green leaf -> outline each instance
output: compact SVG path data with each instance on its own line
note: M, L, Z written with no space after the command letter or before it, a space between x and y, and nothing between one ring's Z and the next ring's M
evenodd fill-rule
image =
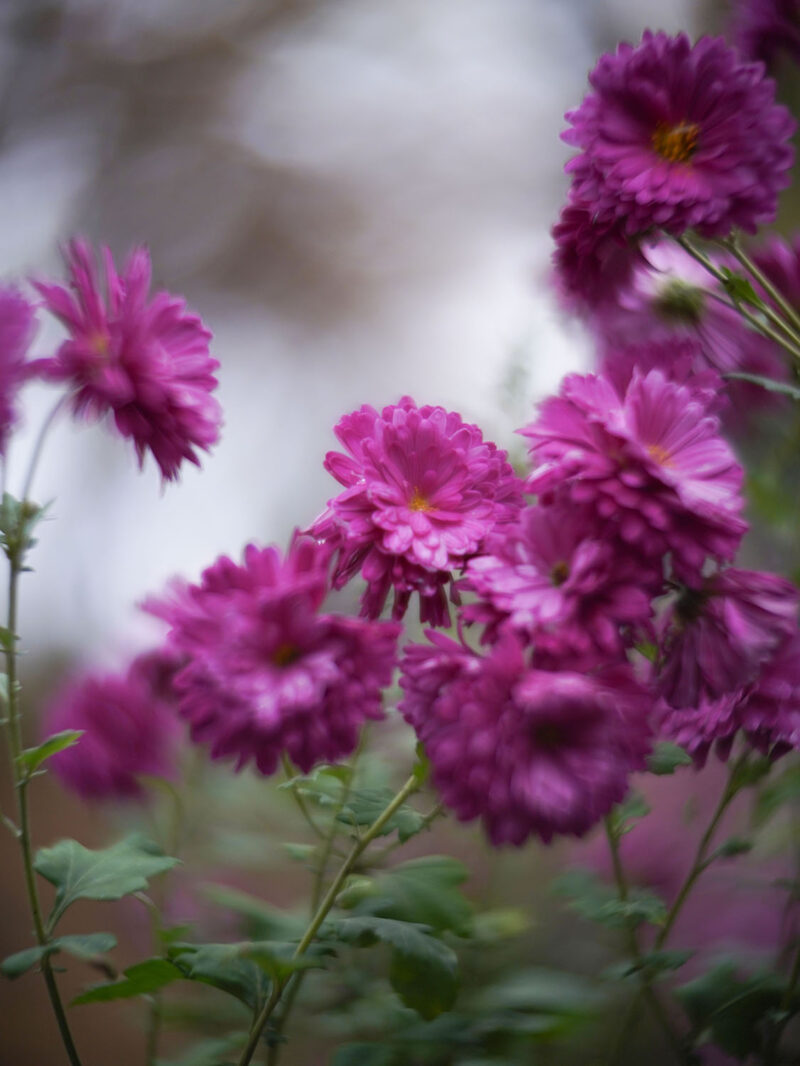
M30 777L33 772L47 759L56 753L75 745L83 734L83 730L66 730L49 736L38 746L23 750L18 758L18 764L26 777Z
M692 758L685 750L678 745L670 742L663 741L656 744L652 753L647 762L647 767L650 772L657 775L672 775L678 767L692 765Z
M348 1044L337 1049L331 1062L330 1066L393 1066L397 1062L396 1050L383 1043L370 1043L361 1042Z
M148 879L173 867L179 860L165 856L153 842L139 834L135 834L102 851L87 849L74 840L63 840L51 847L40 850L36 855L34 865L37 871L57 889L50 921L52 927L74 901L82 898L103 901L116 900L134 892L147 889Z
M4 626L0 626L0 646L6 651L13 651L18 637L11 630Z
M796 401L800 401L800 388L784 382L745 372L727 372L722 376L728 380L740 380L759 386L767 391L787 396Z
M269 980L258 964L242 955L243 944L207 944L203 945L177 944L170 950L170 958L187 979L208 984L233 996L253 1011L260 1009L266 997L270 984Z
M352 917L340 919L332 924L331 931L336 938L357 946L369 946L380 940L391 947L390 982L406 1006L415 1010L425 1019L431 1019L452 1006L457 993L457 956L448 946L431 936L429 926L377 917Z
M758 795L754 810L753 819L756 826L760 826L767 822L781 807L800 799L800 763L787 768L779 776L765 784Z
M676 991L677 996L684 1007L697 1034L710 1030L713 1040L727 1053L741 1059L762 1050L763 1028L780 1008L786 982L778 975L773 973L760 974L741 979L732 963L723 963Z
M633 829L637 820L641 819L650 813L651 808L642 794L632 790L624 801L613 808L609 817L609 827L612 834L618 839Z
M44 515L49 505L41 507L29 500L19 501L8 493L4 493L0 505L0 543L8 558L18 566L22 563L25 553L37 543L32 536L32 531Z
M565 1014L582 1016L595 1013L603 1006L606 996L598 985L582 976L544 968L532 967L513 974L480 992L472 1004L481 1012L514 1010L559 1015Z
M234 1032L224 1037L205 1040L196 1045L178 1059L169 1061L161 1059L156 1059L156 1066L218 1066L226 1060L226 1056L232 1052L238 1052L242 1047L246 1038L241 1032Z
M171 962L162 958L152 958L126 969L121 980L92 987L73 1000L72 1005L77 1005L135 997L141 995L151 994L170 983L183 977L182 972Z
M757 784L769 774L773 766L772 760L765 756L760 756L750 759L737 767L731 782L731 787L737 790Z
M571 908L587 919L609 927L637 926L643 923L662 925L666 918L666 908L663 901L653 893L636 887L631 889L627 901L620 900L614 888L603 882L593 873L587 870L575 869L562 874L553 884L554 892L569 899Z
M388 788L364 789L354 789L337 818L342 822L357 827L372 825L384 811L394 797L394 791ZM399 840L404 842L424 828L424 817L409 805L403 804L385 824L378 835L385 836L397 831Z
M720 272L725 276L721 284L734 301L748 304L759 308L762 302L756 292L751 283L746 277L735 272L724 266L719 266Z
M202 894L216 904L243 917L254 940L300 940L306 925L306 920L272 906L261 899L225 885L206 884L202 886Z
M753 847L753 842L745 838L735 836L730 838L717 848L712 855L711 859L734 857L751 851Z
M662 975L673 972L681 967L696 953L692 950L676 950L663 950L651 952L642 956L641 963L633 963L628 960L608 968L605 972L605 976L615 979L622 979L642 974L646 975L650 981Z
M437 931L450 930L461 936L469 933L473 909L458 888L466 879L467 871L461 863L447 856L429 856L424 858L408 861L378 875L373 880L370 892L355 908L357 914L368 914L428 925Z
M13 979L20 976L44 958L63 951L77 958L84 960L94 959L115 947L116 939L112 934L106 933L68 935L54 939L47 944L26 949L6 958L0 965L0 971L7 977Z

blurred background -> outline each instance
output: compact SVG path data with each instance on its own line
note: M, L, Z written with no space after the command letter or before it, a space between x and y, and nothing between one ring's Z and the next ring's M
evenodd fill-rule
M338 417L365 402L380 407L404 395L456 409L504 446L515 450L513 431L567 370L589 366L589 348L578 324L562 317L549 285L550 229L565 194L563 113L584 96L587 72L601 52L650 28L697 33L719 27L721 11L695 0L191 0L0 0L0 277L60 276L59 243L75 233L109 244L118 257L140 241L150 245L157 284L184 295L213 331L225 423L222 441L205 463L162 491L153 465L138 474L130 448L102 428L56 427L37 477L35 498L54 501L23 588L22 630L30 692L46 691L71 663L115 664L154 634L134 605L176 572L194 578L220 551L237 555L248 540L284 542L294 526L308 524L335 490L321 463ZM62 1060L39 980L29 977L0 985L4 1019L0 1055L3 1066L47 1066ZM88 1065L141 1063L141 1036L133 1011L125 1007L76 1010L74 1026ZM518 903L545 876L541 848L490 860L476 833L452 828L438 847L459 849L477 873L475 891L505 881L508 899ZM69 832L89 844L108 839L104 821L46 779L35 789L34 826L39 844ZM0 954L29 943L17 856L4 837ZM54 399L44 386L32 393L11 457L9 488L19 490L35 433ZM49 354L59 339L56 331L37 336L35 354ZM126 940L132 960L143 956L134 918Z

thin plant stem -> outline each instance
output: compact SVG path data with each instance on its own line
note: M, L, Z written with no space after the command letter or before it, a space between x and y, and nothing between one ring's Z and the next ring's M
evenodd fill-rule
M759 309L776 325L782 329L787 336L783 336L769 325L750 312L743 304L737 301L732 304L739 314L756 330L773 341L794 357L800 359L800 336L766 304L761 300ZM676 242L717 280L724 285L729 281L709 258L693 245L687 237L675 237Z
M49 432L67 401L67 397L62 397L52 408L41 425L34 447L25 480L22 495L22 500L27 500L30 496L35 475L42 455L45 442Z
M9 571L6 661L8 696L8 732L12 778L17 798L18 818L18 835L22 856L26 890L37 942L42 948L47 946L49 938L43 919L34 872L27 793L29 778L23 773L20 763L23 747L17 666L16 637L18 614L18 586L21 569L20 551L9 549ZM71 1033L55 979L50 958L46 954L40 963L51 1004L71 1066L82 1066Z
M630 1006L617 1040L613 1061L617 1060L621 1052L630 1027L636 1016L635 1008L640 995L644 997L653 1015L662 1029L672 1049L682 1062L687 1061L686 1051L680 1039L675 1033L664 1008L646 976L644 960L635 926L631 923L626 923L625 928L628 953L639 975L640 987ZM618 897L622 903L627 902L630 894L621 859L618 836L611 823L610 818L606 817L604 821Z
M326 840L326 834L315 821L309 810L307 805L302 797L297 790L295 784L291 783L288 790L297 806L303 818L317 837L321 840ZM290 762L284 752L282 756L282 763L287 782L291 782L295 774Z
M292 958L297 961L305 955L334 904L346 879L352 871L361 855L400 807L419 787L420 783L416 774L412 774L378 818L356 842L333 880L295 951ZM248 1066L256 1050L263 1030L280 1000L289 978L274 980L270 995L254 1022L245 1047L239 1060L238 1066Z
M737 238L733 236L730 240L720 242L725 249L731 252L737 260L750 274L779 308L796 330L800 332L800 314L789 302L775 285L774 286L753 260L742 249Z

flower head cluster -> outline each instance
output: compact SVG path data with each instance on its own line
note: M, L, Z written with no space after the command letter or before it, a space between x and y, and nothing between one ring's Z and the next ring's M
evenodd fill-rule
M735 226L750 231L775 217L778 191L787 185L794 152L789 143L795 125L786 109L775 103L775 84L764 76L763 65L746 62L721 39L702 38L693 46L687 36L645 32L639 45L620 44L616 53L602 56L589 78L592 90L579 107L566 116L571 125L562 138L580 150L565 168L572 176L571 201L584 205L604 227L622 222L626 234L638 237L658 227L674 235L692 227L705 236L724 236Z
M171 598L146 604L148 610L170 623L169 646L187 660L175 680L181 715L189 721L194 740L209 744L213 758L235 757L238 769L252 760L263 774L273 773L284 751L304 773L319 761L337 761L353 752L364 720L381 718L381 689L391 681L399 626L393 623L377 623L318 613L328 588L329 549L308 537L296 536L284 559L277 548L246 547L242 565L223 556L204 572L198 585L176 585Z
M199 464L197 449L207 450L219 437L220 407L211 394L217 383L213 373L218 365L208 352L210 335L198 316L188 311L181 299L160 291L150 300L151 262L145 248L135 250L119 275L108 249L103 249L104 285L100 282L91 250L83 240L74 240L65 250L70 287L45 283L36 284L46 308L60 320L70 334L44 369L49 379L66 383L72 391L75 414L96 417L112 414L119 434L132 440L140 463L148 450L154 457L165 480L175 479L184 460Z
M33 364L25 364L26 355L33 334L35 318L33 306L15 288L1 287L0 292L0 456L5 454L10 433L17 421L16 402L18 390L27 378Z
M135 659L125 674L91 674L73 679L56 695L45 716L47 734L70 729L84 732L77 744L54 755L49 763L64 785L88 800L125 800L143 798L140 775L167 777L172 776L181 731L171 682L178 664L172 654L154 651Z
M431 646L409 645L403 662L401 711L420 737L433 768L433 780L445 802L461 820L481 819L493 844L521 844L533 834L548 842L556 834L582 835L627 792L629 773L643 767L651 736L646 714L651 703L626 665L593 674L537 670L529 666L521 640L507 632L485 656L440 635L430 634Z
M310 531L339 550L334 582L339 587L360 570L368 585L361 613L377 618L391 589L395 590L394 617L403 617L412 593L419 593L421 618L437 626L446 622L448 613L444 590L455 571L463 568L467 560L480 551L489 533L513 517L521 503L521 488L504 452L484 440L479 429L440 407L418 407L407 397L379 412L367 405L340 420L335 432L349 454L329 452L325 461L326 467L346 490L329 502L329 509Z
M682 575L698 575L707 556L728 560L734 556L746 526L740 518L742 470L719 433L719 420L709 412L706 393L670 380L659 369L643 374L635 368L628 389L622 397L603 377L571 375L564 380L560 396L544 401L538 419L521 431L531 440L531 455L538 464L527 484L545 500L556 492L567 492L571 503L587 506L606 525L606 536L616 537L647 558L656 559L670 552L674 571Z
M569 199L552 231L555 248L553 256L556 283L563 302L567 308L591 309L609 300L628 283L635 265L641 256L638 247L626 238L622 224L615 221L600 222L591 206Z

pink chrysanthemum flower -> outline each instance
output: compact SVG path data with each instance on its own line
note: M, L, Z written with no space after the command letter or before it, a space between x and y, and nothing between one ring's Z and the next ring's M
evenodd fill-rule
M198 585L176 585L171 599L146 603L146 609L170 623L169 646L188 660L176 678L182 716L188 720L194 741L210 744L212 758L236 757L237 770L253 759L261 774L273 773L283 752L305 773L317 762L334 762L353 753L363 721L382 717L381 690L391 681L400 626L393 622L376 623L318 613L328 587L329 549L307 537L295 537L284 559L276 547L247 546L241 566L224 556L204 572Z
M701 38L694 46L684 33L674 37L646 30L639 45L620 44L616 53L602 56L589 79L593 89L578 108L565 116L571 125L562 138L581 151L565 167L573 175L572 197L586 204L598 216L623 222L627 234L634 236L659 228L675 235L692 228L709 237L726 235L734 226L750 231L775 218L778 192L787 185L794 154L789 142L796 125L785 108L775 103L775 84L764 76L764 66L746 62L720 38Z
M184 459L199 465L198 449L206 450L218 440L221 415L219 405L211 394L217 383L213 373L219 364L208 353L210 334L198 316L188 311L182 299L162 291L148 299L152 267L146 248L136 248L119 276L107 247L103 249L104 284L99 280L90 247L83 240L74 240L65 249L70 286L36 283L45 305L65 326L69 334L45 369L49 379L66 383L73 391L73 410L79 415L96 419L112 412L119 434L132 440L141 466L145 453L151 451L165 480L174 480Z
M676 708L694 708L703 697L713 699L738 690L755 680L762 665L796 629L800 593L789 581L770 573L728 568L706 578L700 587L684 589L666 618L662 637L658 686L660 693L669 705Z
M723 762L728 759L735 737L740 727L739 705L741 689L714 697L703 692L693 705L676 709L662 700L657 714L659 735L679 745L692 757L696 768L701 769L705 764L712 749Z
M34 364L26 364L25 359L34 331L35 319L33 306L14 288L0 287L0 454L4 456L10 433L17 421L16 400L18 391L34 368Z
M548 842L558 834L583 835L626 795L629 773L643 767L651 736L647 718L650 702L626 665L592 675L531 669L525 663L521 644L508 633L483 657L434 632L430 646L412 645L406 649L401 680L404 696L399 708L417 733L431 762L433 780L444 802L463 822L480 817L493 844L521 844L533 834Z
M607 525L608 535L617 536L647 558L656 559L669 551L676 574L698 575L707 556L728 560L734 556L747 525L740 519L742 471L726 442L719 436L719 420L708 412L706 391L668 380L659 369L643 374L635 368L627 392L621 397L606 379L593 375L570 375L563 381L560 395L543 402L538 419L520 432L530 439L532 458L537 465L527 485L545 501L556 491L566 491L573 503L587 505Z
M757 681L747 690L739 706L738 713L749 742L761 752L775 758L800 747L800 633L795 629L770 659L763 665Z
M140 775L172 777L181 730L176 711L175 694L169 683L177 664L169 654L157 652L136 658L125 674L89 675L71 681L57 694L45 716L46 735L69 729L83 730L83 734L76 745L52 756L50 765L64 785L87 800L141 800L144 794L139 779Z
M341 419L334 432L350 454L328 452L324 466L346 489L329 503L329 510L312 526L312 533L340 549L334 584L339 588L360 570L368 585L361 613L377 618L391 589L395 590L393 617L402 618L412 593L419 593L421 619L437 626L446 623L448 615L445 591L454 571L462 569L468 559L480 551L490 530L512 518L521 504L521 486L503 452L484 440L479 429L440 407L426 406L418 408L408 396L379 412L368 405Z
M604 224L590 206L569 199L552 231L552 236L556 245L553 258L557 288L567 308L591 309L611 299L629 282L632 271L641 254L637 246L625 237L622 223L613 220Z
M572 666L623 659L626 650L651 617L650 599L661 591L661 573L613 540L603 536L594 515L584 508L557 504L547 507L528 507L520 513L519 519L490 540L486 553L469 561L464 586L476 592L480 602L465 607L464 619L489 623L489 637L506 621L535 645L538 665L544 657L566 658Z
M732 29L733 38L742 55L749 59L760 60L770 67L781 52L785 51L795 63L800 62L800 0L739 0L735 14Z

